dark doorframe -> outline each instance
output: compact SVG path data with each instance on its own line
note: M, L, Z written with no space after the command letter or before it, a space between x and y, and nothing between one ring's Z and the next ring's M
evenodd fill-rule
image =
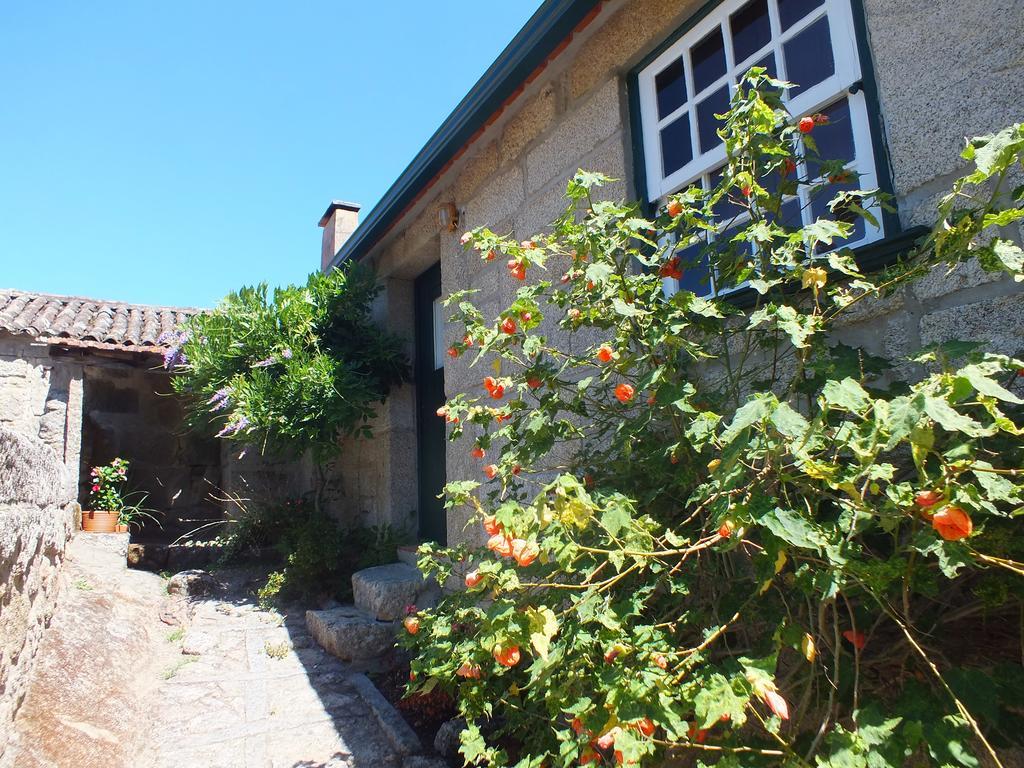
M446 518L443 501L438 498L446 481L446 422L435 413L446 401L444 389L443 314L440 310L441 272L439 262L416 278L414 289L416 410L417 414L418 499L418 532L420 541L433 541L443 544L447 542Z

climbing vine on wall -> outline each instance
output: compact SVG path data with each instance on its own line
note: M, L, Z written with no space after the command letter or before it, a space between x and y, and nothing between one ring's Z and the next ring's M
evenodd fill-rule
M464 236L468 254L506 262L517 296L496 318L483 315L467 290L447 299L465 335L449 354L468 357L481 372L479 390L454 397L439 411L456 443L479 462L479 476L449 483L446 504L471 509L474 545L422 549L421 567L443 581L458 579L466 587L408 618L403 642L413 651L411 689L453 691L468 722L461 748L468 763L494 765L656 764L673 754L720 766L901 766L908 760L973 768L983 753L993 762L1021 731L1024 544L1015 534L1022 501L1022 361L956 340L922 349L909 361L886 361L837 340L833 332L863 304L877 301L939 266L976 258L983 268L1024 279L1024 253L1006 233L1024 218L1023 192L1006 181L1024 156L1024 130L1019 126L970 141L963 155L972 168L939 206L937 227L898 264L866 275L843 243L886 202L875 190L856 190L842 164L818 158L821 178L806 177L822 116L790 116L779 95L782 84L755 70L737 91L721 129L728 158L717 187L684 189L650 217L635 205L595 200L603 175L581 171L568 185L568 208L549 234L518 242L481 227ZM805 225L785 222L783 206L801 186L829 202L826 214ZM703 269L708 258L720 293L681 290L666 298L663 282ZM717 214L725 202L740 213L729 223Z

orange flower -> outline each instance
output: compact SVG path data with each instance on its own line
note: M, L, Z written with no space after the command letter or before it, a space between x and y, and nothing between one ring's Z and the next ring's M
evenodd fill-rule
M962 509L955 506L947 506L935 513L932 519L933 528L944 540L955 541L968 537L972 532L973 528L971 517Z
M866 637L864 633L858 630L848 629L843 632L842 636L854 646L858 650L862 650L866 644Z
M635 726L643 736L649 737L653 735L656 729L654 722L649 717L645 717L635 723Z
M510 668L516 666L519 662L521 657L519 646L511 646L506 648L496 648L493 653L495 660L501 665Z
M615 390L615 397L622 403L627 403L631 401L635 394L635 389L632 385L625 383L620 383Z
M490 537L487 543L487 548L496 554L503 557L508 557L512 555L512 539L503 534L497 534Z
M535 561L539 553L537 546L530 542L520 539L514 539L512 542L512 555L519 566L524 567L528 566Z

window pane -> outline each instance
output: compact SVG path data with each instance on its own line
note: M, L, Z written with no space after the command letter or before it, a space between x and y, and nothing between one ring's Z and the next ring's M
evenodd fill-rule
M682 59L680 59L662 70L655 78L655 85L659 118L663 118L686 102L687 96L685 78Z
M835 66L830 37L828 17L823 17L783 45L788 80L794 83L804 91L831 76L835 71Z
M844 212L840 206L834 211L829 210L828 205L840 191L857 189L858 185L854 183L844 183L840 184L826 184L822 186L813 193L810 207L812 216L816 218L828 218L854 224L853 233L848 240L835 240L832 247L819 246L819 252L826 252L841 246L847 242L859 241L865 235L865 222L858 214L851 212Z
M691 130L690 126L689 113L687 112L664 128L660 133L662 151L663 175L667 176L687 164L692 158Z
M752 66L762 67L766 70L766 74L771 77L776 78L778 77L778 71L776 65L775 57L774 53L769 53L766 57L754 63Z
M823 4L824 0L778 0L781 25L782 30L786 30L813 10Z
M717 255L716 284L716 291L721 292L736 286L739 281L737 277L749 260L749 244L741 241L735 243L731 242L733 238L748 226L751 222L745 222L730 228L716 236L713 248Z
M712 149L721 143L721 139L717 136L717 130L724 124L714 116L727 112L729 108L729 93L728 86L724 86L697 105L697 121L700 152L704 153Z
M692 64L694 88L697 93L726 73L726 63L723 39L720 26L690 49Z
M729 195L724 195L713 207L713 213L716 219L720 223L727 223L731 221L739 215L747 211L744 207L730 200ZM719 168L711 173L709 191L713 190L722 182L723 168Z
M782 203L780 210L780 215L776 218L772 213L767 213L765 217L769 222L773 222L785 227L798 228L802 226L801 211L801 204L798 198L792 198Z
M817 147L817 155L813 157L808 152L807 163L809 178L814 179L821 174L821 161L840 160L847 162L855 159L854 140L848 100L843 99L822 111L826 115L830 118L828 124L816 127L811 135Z
M734 50L734 60L738 64L744 61L763 47L771 40L771 33L767 0L751 0L730 17L730 21Z
M707 253L702 253L703 247L699 245L693 245L679 253L683 274L679 281L679 289L690 291L700 296L707 296L711 290L709 258Z

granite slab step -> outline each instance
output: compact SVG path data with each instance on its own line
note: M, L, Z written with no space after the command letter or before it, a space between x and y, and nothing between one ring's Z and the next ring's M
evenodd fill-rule
M364 569L353 574L352 579L355 606L379 620L392 621L404 618L408 606L415 605L419 608L429 607L436 602L437 587L433 581L425 581L416 567L403 562Z
M345 661L354 662L366 662L376 660L394 648L395 636L400 626L399 622L378 620L372 615L354 606L343 606L325 610L310 610L306 612L306 624L312 636L327 652Z

